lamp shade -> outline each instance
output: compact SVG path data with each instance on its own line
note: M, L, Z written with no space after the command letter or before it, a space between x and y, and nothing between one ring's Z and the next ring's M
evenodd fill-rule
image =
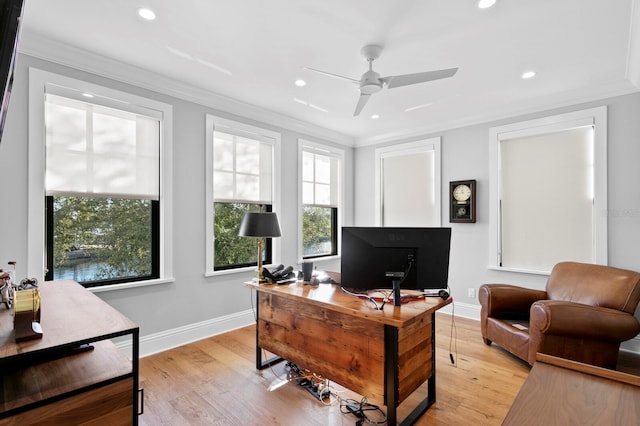
M246 212L243 218L240 226L238 235L245 237L279 237L282 235L276 213L272 212Z

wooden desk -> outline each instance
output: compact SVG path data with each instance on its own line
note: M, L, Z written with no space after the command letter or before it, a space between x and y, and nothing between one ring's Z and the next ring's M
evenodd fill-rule
M0 424L80 424L92 420L98 424L123 425L138 424L138 407L139 331L138 326L93 294L74 281L49 281L40 284L41 300L41 322L44 336L40 339L16 343L13 332L13 319L10 311L4 308L0 309ZM131 335L133 351L131 361L108 339L126 335ZM94 350L68 355L69 351L81 345L90 343L94 346Z
M525 381L502 425L621 425L637 425L640 418L640 377L539 353L528 377Z
M396 407L427 380L428 394L401 424L411 424L435 402L435 311L452 302L451 298L445 301L438 297L408 303L398 307L388 304L380 311L366 300L345 294L338 285L324 284L314 286L298 283L282 285L246 283L257 291L257 367L262 369L261 348L310 370L387 407L387 424L397 424Z

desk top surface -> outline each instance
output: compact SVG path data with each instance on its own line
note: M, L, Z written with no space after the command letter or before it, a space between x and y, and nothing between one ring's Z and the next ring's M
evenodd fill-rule
M331 284L310 285L299 281L291 284L280 285L276 284L258 284L254 282L244 283L249 287L261 292L289 298L303 298L305 303L309 303L329 308L344 313L349 314L377 322L398 327L403 327L415 321L422 315L429 315L452 302L452 297L445 300L439 297L429 297L404 303L398 307L394 306L392 302L385 304L383 310L377 310L373 303L365 299L344 293L339 285Z
M27 353L50 349L62 346L101 340L100 337L127 333L139 327L108 304L73 280L62 280L60 281L46 281L40 284L39 288L41 295L41 323L43 334L41 339L32 340L16 343L13 331L13 318L10 310L0 305L0 359Z

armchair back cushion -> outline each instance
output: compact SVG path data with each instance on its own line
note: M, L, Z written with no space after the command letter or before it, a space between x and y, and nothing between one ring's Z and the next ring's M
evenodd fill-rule
M547 299L567 301L593 306L599 306L614 309L633 314L640 300L640 273L606 266L571 262L563 262L554 266L546 287Z

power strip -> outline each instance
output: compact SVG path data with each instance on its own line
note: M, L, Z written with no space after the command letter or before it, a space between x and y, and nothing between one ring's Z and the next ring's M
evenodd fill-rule
M297 365L290 361L287 361L286 366L287 372L287 376L289 380L295 379L299 387L302 387L312 394L315 398L324 403L324 401L330 398L331 393L326 380L323 381L313 380L304 376L304 372Z
M311 380L304 378L299 378L298 381L298 386L302 387L312 394L315 398L322 402L325 402L325 400L330 398L330 389L324 385L324 383L319 384Z

